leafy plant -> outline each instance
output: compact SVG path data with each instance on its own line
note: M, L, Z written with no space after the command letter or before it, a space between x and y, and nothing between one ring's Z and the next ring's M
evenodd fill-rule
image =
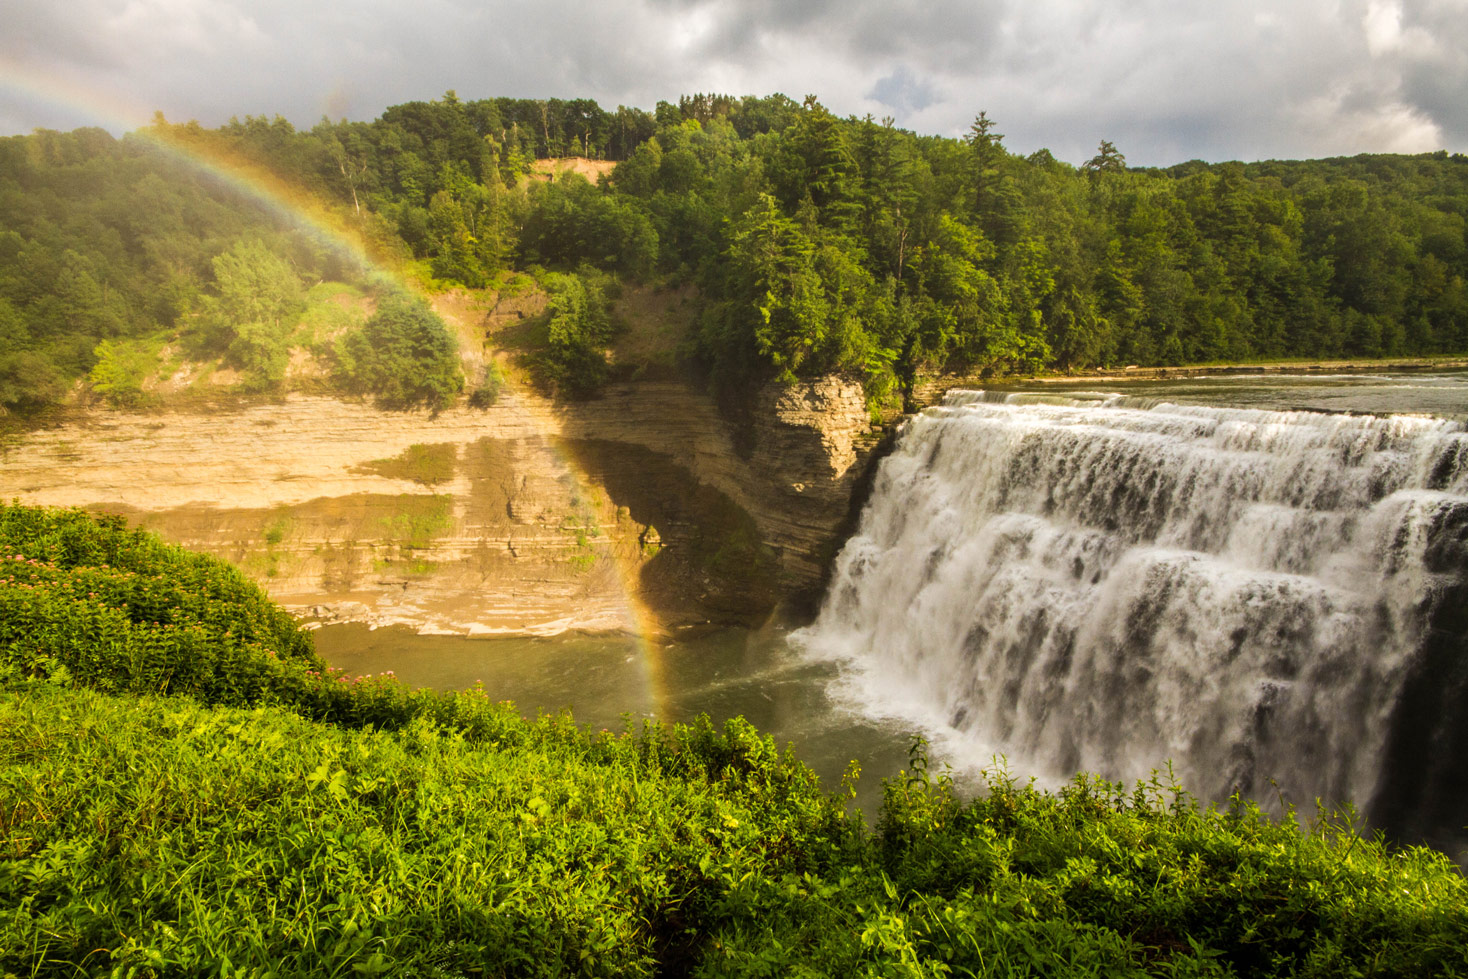
M1081 775L1059 792L1043 791L996 766L980 796L965 801L915 741L907 770L888 780L874 832L843 810L851 788L828 796L809 769L741 719L591 732L564 715L527 718L478 689L458 694L407 690L390 676L351 677L322 665L305 633L232 568L127 529L119 519L9 505L0 509L0 831L0 972L29 975L102 974L751 975L1451 976L1468 973L1468 879L1441 854L1358 836L1349 813L1274 821L1246 800L1206 809L1165 774L1128 787Z
M484 410L495 405L506 382L504 375L498 364L492 361L484 365L478 382L469 395L468 403L471 408Z
M136 407L148 400L143 385L158 367L158 343L104 340L93 350L96 361L89 375L92 389L117 407Z
M414 443L395 458L376 460L361 467L360 470L389 478L411 480L425 486L432 487L452 479L457 469L458 446L454 443L438 443L434 444Z
M548 273L543 280L549 297L547 312L547 346L535 362L542 382L557 391L575 398L591 397L600 389L610 371L605 351L615 332L611 316L607 277L588 268L576 273Z
M399 292L389 292L379 300L377 309L360 330L346 334L337 345L338 381L350 392L371 396L380 407L398 409L422 406L434 411L450 406L464 384L457 343L441 319L421 299Z
M404 548L414 549L427 547L432 538L448 530L452 525L453 499L452 495L435 495L423 496L411 494L403 494L398 497L398 512L382 519L389 536Z

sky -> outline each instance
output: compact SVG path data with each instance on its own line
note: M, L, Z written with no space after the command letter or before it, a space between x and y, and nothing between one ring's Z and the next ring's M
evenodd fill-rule
M416 0L0 0L0 135L100 124L118 134L144 124L155 112L212 126L246 115L282 116L305 128L323 118L372 119L388 106L454 91L461 97L594 98L609 110L620 104L649 108L687 93L816 95L836 114L894 118L898 126L921 133L961 135L981 110L994 120L1011 153L1046 149L1074 164L1090 159L1102 138L1113 142L1132 165L1165 165L1190 160L1305 158L1372 152L1468 151L1468 0L742 0Z

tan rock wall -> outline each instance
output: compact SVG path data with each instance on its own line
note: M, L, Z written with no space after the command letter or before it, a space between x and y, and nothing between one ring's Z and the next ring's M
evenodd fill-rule
M734 433L707 396L680 382L614 384L599 400L560 406L526 391L507 390L489 410L455 408L437 415L387 413L330 398L291 396L278 403L151 414L94 410L10 444L0 460L0 497L122 512L169 539L238 562L284 604L325 618L411 625L423 631L552 633L568 629L650 631L699 622L755 619L767 613L781 596L815 587L865 454L874 443L858 384L833 378L760 392L746 457L736 451Z

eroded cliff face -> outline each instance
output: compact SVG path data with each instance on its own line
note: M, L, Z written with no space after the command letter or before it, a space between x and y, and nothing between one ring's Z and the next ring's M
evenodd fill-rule
M833 534L846 512L851 491L881 433L871 425L860 383L833 377L787 384L770 384L756 395L744 453L737 451L733 430L708 396L676 381L613 384L598 401L566 407L560 413L562 429L570 437L641 445L689 471L697 481L727 496L750 516L768 553L770 582L782 596L819 585Z
M125 514L167 539L235 561L287 606L323 619L410 625L424 632L551 634L569 629L655 632L705 622L759 621L787 597L816 589L850 493L875 442L858 384L833 378L760 391L744 456L737 452L732 430L706 395L676 380L612 385L598 401L557 405L526 390L508 390L487 410L456 408L437 415L387 413L330 398L291 396L277 403L150 414L94 410L10 444L0 462L0 496L47 505L78 505Z
M786 591L807 598L822 583L824 571L838 543L833 536L845 517L854 488L882 434L871 425L861 385L848 379L826 378L791 385L771 385L762 391L756 405L756 438L751 462L761 489L755 509L763 515L768 537L780 550Z

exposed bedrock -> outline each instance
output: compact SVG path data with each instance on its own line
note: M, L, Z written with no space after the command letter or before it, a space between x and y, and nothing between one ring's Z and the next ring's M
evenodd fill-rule
M616 384L595 401L557 404L524 390L507 391L487 410L456 408L437 415L389 413L327 397L291 396L275 403L151 413L93 410L9 444L0 465L0 497L121 512L166 538L237 562L285 604L324 619L410 625L423 631L550 634L570 629L656 631L697 624L760 621L791 597L807 599L818 586L851 492L880 433L873 432L858 383L829 378L758 391L743 454L711 398L685 383L665 381Z

